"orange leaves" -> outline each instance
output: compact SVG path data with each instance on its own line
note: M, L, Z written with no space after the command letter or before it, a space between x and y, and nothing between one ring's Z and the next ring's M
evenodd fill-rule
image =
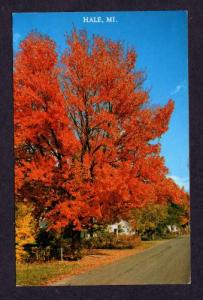
M134 68L136 60L136 55L134 51L132 50L130 51L128 51L126 57L126 65L128 72L132 70Z
M20 47L21 51L17 54L16 61L17 65L15 65L16 71L17 71L19 65L24 67L24 71L31 74L32 73L37 71L41 71L45 72L51 70L56 63L57 59L57 56L55 52L55 44L52 40L47 37L44 37L37 33L32 32L26 39L21 42ZM32 56L32 64L30 64L30 56ZM44 64L41 64L43 60Z
M171 178L166 178L166 176L163 180L157 183L156 188L157 193L158 197L158 202L161 203L172 203L180 205L184 205L184 204L188 203L187 194L184 190L179 187Z
M139 109L136 114L135 118L132 122L134 125L135 130L140 134L145 141L149 141L159 137L168 130L168 124L172 113L174 108L174 104L172 100L169 100L169 101L165 107L153 109L151 108Z
M154 139L159 137L168 129L168 125L174 106L171 99L165 107L153 109L148 106L148 93L141 88L143 74L135 70L136 54L134 50L124 51L123 46L119 43L97 37L89 41L85 32L78 33L75 29L67 39L68 48L64 53L60 62L58 58L54 42L46 37L32 33L21 44L21 48L15 60L14 71L15 144L16 156L16 190L30 200L40 204L40 208L48 220L50 228L58 230L71 224L78 230L90 224L93 217L97 222L108 223L128 215L132 208L145 206L149 201L163 203L170 200L177 203L184 198L184 192L180 192L175 184L166 178L167 169L164 165L164 160L160 155L160 145L151 143Z
M168 130L168 124L172 113L174 109L174 102L171 100L169 100L166 106L162 108L157 109L155 112L154 124L156 124L157 128L156 127L157 137L159 137L160 136Z

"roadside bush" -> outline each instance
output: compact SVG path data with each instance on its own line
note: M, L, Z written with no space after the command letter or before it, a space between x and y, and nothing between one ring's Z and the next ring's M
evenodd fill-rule
M117 240L116 244L116 248L119 249L132 249L139 245L141 241L140 237L133 235L120 235Z
M105 235L98 235L88 240L84 241L84 247L91 249L132 249L139 245L141 241L140 237L133 235L124 235L124 234L117 236L114 234L108 233L103 234Z

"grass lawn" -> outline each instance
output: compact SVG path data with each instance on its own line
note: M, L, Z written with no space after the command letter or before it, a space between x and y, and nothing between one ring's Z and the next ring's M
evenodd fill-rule
M78 267L77 263L69 262L54 261L52 262L41 263L23 264L17 264L16 267L16 285L20 286L23 285L31 286L36 285L44 285L44 284L47 280L51 280L51 279L60 277L62 275L68 275L73 269L77 269Z
M117 250L105 249L101 249L92 250L91 253L79 261L74 262L66 261L54 261L43 263L21 264L16 264L16 286L31 286L48 285L58 279L68 276L79 274L90 270L96 267L103 265L108 264L128 256L134 255L160 243L164 241L146 241L148 242L143 242L134 249Z

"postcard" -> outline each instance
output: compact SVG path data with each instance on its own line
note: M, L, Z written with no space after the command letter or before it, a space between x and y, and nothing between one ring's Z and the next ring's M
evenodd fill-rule
M15 222L16 286L63 286L185 284L191 283L190 266L190 209L189 164L188 43L187 12L183 10L175 11L160 11L58 12L13 13L13 62L14 136L15 162Z

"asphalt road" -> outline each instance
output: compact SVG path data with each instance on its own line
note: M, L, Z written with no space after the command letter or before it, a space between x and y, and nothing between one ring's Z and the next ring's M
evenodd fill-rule
M70 277L57 282L52 285L120 285L153 284L188 284L190 281L190 241L188 236L175 238L153 247L133 256L128 257L114 263L97 268L86 273Z

